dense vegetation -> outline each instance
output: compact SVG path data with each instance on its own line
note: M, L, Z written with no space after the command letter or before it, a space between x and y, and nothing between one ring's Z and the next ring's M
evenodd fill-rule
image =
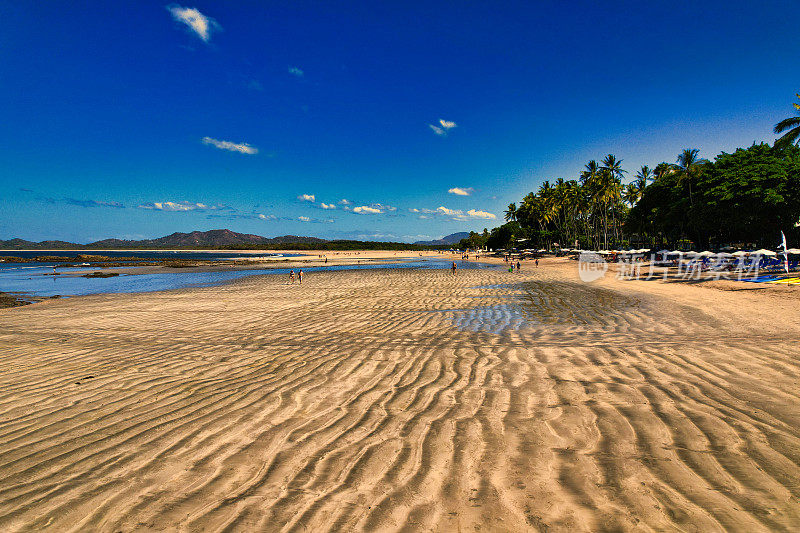
M800 150L796 145L800 139L800 115L782 121L775 126L775 133L785 133L773 146L763 143L717 155L713 161L700 158L698 149L684 149L673 163L660 162L653 169L645 165L629 178L621 160L610 154L600 162L589 161L577 178L546 181L537 190L525 196L519 205L511 203L505 213L506 223L482 234L473 233L459 244L462 248L486 246L493 249L513 247L532 248L550 248L555 245L588 249L626 248L630 247L673 248L684 245L702 248L719 247L727 244L776 247L781 230L795 244L800 236Z

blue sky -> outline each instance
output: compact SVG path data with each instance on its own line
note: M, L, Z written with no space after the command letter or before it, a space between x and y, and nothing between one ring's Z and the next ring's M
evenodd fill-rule
M4 2L0 12L0 238L59 239L87 242L108 237L147 238L183 231L223 228L269 236L292 234L324 237L412 241L499 225L505 208L547 179L575 178L587 160L614 152L632 176L641 165L673 160L684 147L699 148L705 158L759 141L773 142L772 125L793 113L791 103L800 88L795 2L321 2L113 2Z

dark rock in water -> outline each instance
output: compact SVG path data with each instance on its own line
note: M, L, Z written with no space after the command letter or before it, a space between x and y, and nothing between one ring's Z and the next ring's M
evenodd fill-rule
M119 276L119 273L113 272L105 272L98 271L84 275L81 277L90 278L106 278Z

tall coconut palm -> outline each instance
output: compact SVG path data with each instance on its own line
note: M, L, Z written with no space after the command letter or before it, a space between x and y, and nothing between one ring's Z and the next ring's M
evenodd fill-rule
M507 222L514 221L516 220L517 209L515 203L510 203L508 206L507 210L505 212L505 217L504 217Z
M705 165L710 161L698 157L699 149L684 149L677 159L675 165L673 165L674 170L678 175L678 183L688 183L689 188L690 204L693 208L692 183Z
M622 187L621 180L625 171L621 168L622 160L617 158L612 154L608 154L602 161L601 173L604 177L603 184L603 191L601 195L603 199L604 211L611 209L612 223L615 236L618 238L618 227L616 215L617 211L616 207L621 200L622 192ZM606 234L607 232L607 220L606 222Z
M774 132L777 134L787 132L775 141L774 146L777 148L784 148L792 145L800 141L800 104L794 102L793 105L798 112L798 116L786 118L774 126ZM800 99L800 93L796 94L798 99Z

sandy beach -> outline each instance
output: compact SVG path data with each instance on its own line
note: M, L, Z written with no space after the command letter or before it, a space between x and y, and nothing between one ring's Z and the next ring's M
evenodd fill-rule
M591 284L580 282L575 261L546 259L538 269L526 261L520 274L497 270L362 270L307 274L301 287L280 276L253 276L222 286L144 294L90 295L0 310L0 530L126 531L137 530L234 531L790 531L800 527L800 308L778 291L731 290L729 286L620 280L611 275Z

